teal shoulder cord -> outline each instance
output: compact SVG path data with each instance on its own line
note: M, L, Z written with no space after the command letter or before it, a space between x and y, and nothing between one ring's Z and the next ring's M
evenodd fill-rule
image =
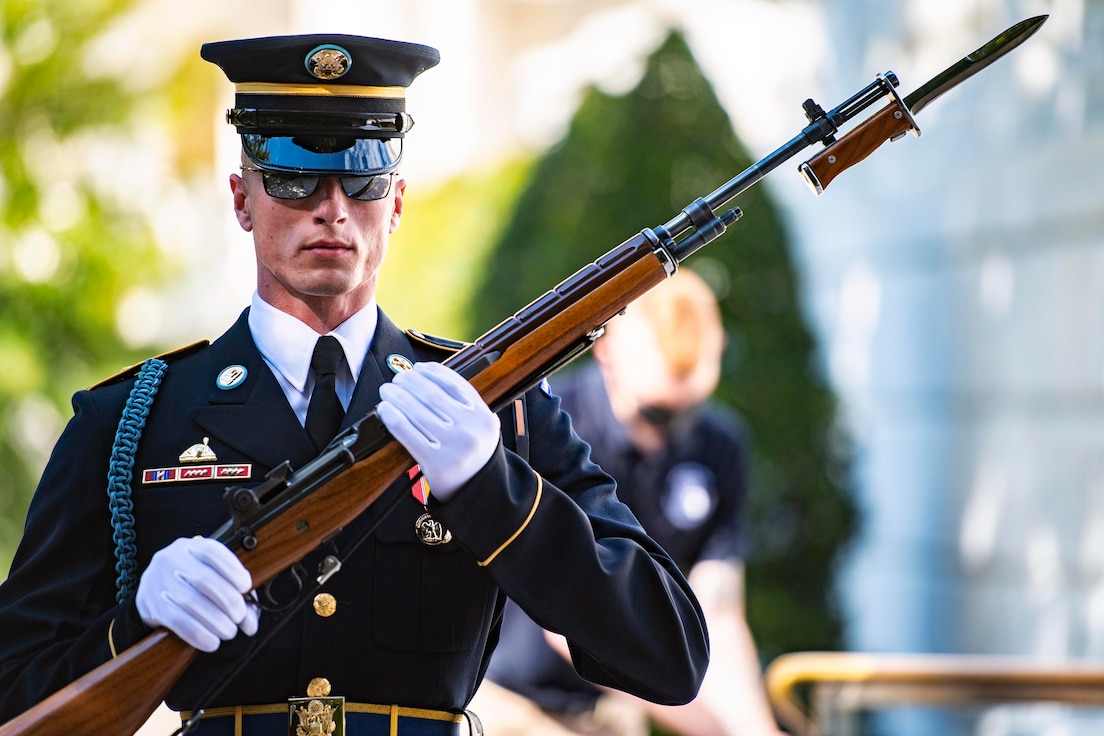
M139 440L152 404L167 366L163 360L151 358L144 363L134 383L120 420L110 458L108 478L108 493L115 546L117 601L122 602L136 588L136 564L135 523L131 493L132 471Z

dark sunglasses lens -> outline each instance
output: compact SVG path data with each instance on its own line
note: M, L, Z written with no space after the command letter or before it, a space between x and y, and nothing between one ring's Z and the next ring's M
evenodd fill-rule
M351 198L363 201L380 200L388 194L392 177L387 175L382 176L345 176L340 178L344 192Z
M289 200L303 199L311 196L317 189L320 179L319 175L291 175L275 172L261 171L265 192L273 198ZM371 176L339 176L343 190L348 197L363 201L377 200L386 197L389 191L392 177L388 175L375 175Z
M317 188L319 180L319 176L304 176L288 175L264 171L262 177L264 188L267 194L273 198L292 200L305 198L311 196Z

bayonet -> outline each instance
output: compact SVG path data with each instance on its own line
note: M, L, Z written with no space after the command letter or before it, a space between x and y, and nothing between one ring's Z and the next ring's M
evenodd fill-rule
M921 132L913 116L943 94L984 69L1013 50L1035 33L1049 16L1041 15L1017 23L940 73L902 99L895 89L898 83L896 76L891 73L879 75L877 84L889 99L889 104L858 125L839 140L827 140L825 148L812 158L800 165L799 169L812 189L819 195L838 174L866 158L885 142L895 140L910 132L919 137Z

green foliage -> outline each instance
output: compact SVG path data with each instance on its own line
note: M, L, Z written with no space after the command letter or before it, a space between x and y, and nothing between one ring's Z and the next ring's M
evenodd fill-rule
M523 183L529 175L530 162L517 159L492 170L464 174L429 190L422 190L415 181L410 183L404 196L404 213L400 228L392 237L378 286L378 301L397 325L455 339L473 339L478 336L465 321L461 306L468 301L480 280L479 275L491 244L495 242Z
M833 437L834 399L814 367L814 342L803 321L784 228L765 188L755 186L736 200L746 214L722 239L687 260L717 291L729 335L718 399L736 408L749 422L757 444L751 503L753 554L748 561L748 618L765 657L789 650L838 647L841 626L831 592L833 564L854 527L854 513L845 484L847 457ZM592 90L587 95L561 144L540 161L488 263L471 310L474 332L481 333L570 274L646 226L659 226L696 198L713 190L753 163L679 34L675 33L650 57L644 78L628 96L614 97Z
M157 253L147 222L130 213L116 190L105 184L104 171L89 164L104 152L95 148L109 130L123 136L137 102L120 81L95 70L88 62L89 44L134 2L125 0L7 0L0 7L0 174L0 358L5 366L0 388L0 562L5 570L21 531L22 519L48 451L69 412L70 393L139 358L125 346L115 327L118 301L131 286L155 277ZM128 184L134 192L141 188L142 181Z

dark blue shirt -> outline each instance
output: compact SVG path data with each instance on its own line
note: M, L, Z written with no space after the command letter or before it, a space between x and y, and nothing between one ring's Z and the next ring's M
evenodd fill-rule
M698 561L742 558L745 554L744 511L750 465L750 442L744 423L732 412L716 404L703 405L686 421L681 421L663 450L646 456L637 450L614 415L597 365L590 363L580 369L553 379L552 388L560 397L577 433L591 445L591 458L616 480L618 498L627 505L644 527L686 573ZM487 677L494 682L524 696L549 710L576 711L592 708L601 691L579 676L562 656L547 645L542 629L511 601L506 606L500 644L491 659Z

